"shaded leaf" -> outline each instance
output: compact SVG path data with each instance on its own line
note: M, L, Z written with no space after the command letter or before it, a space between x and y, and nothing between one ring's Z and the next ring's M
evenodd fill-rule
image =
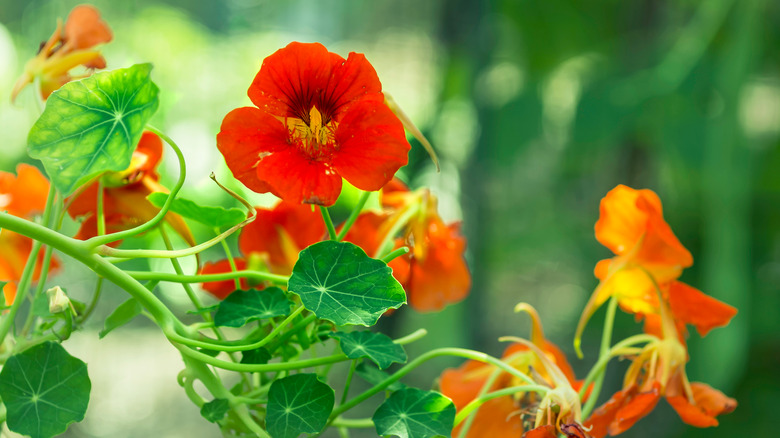
M272 357L269 351L265 347L261 347L253 350L242 351L242 357L239 363L246 364L266 364Z
M214 317L215 326L240 327L253 320L270 318L289 314L290 307L293 303L287 298L282 290L277 287L271 287L261 290L251 289L247 291L238 290L232 293L220 303Z
M158 107L158 87L150 80L151 64L139 64L128 68L99 73L78 81L69 82L56 91L48 98L45 109L30 131L28 139L28 151L30 156L41 160L53 184L67 197L78 187L104 172L125 170L130 164L132 154L139 141L146 124Z
M358 375L363 379L372 385L377 385L386 380L390 376L387 373L366 362L360 362L355 369ZM408 386L399 381L396 381L385 389L389 391L395 391L406 388Z
M435 391L426 391L415 388L407 388L395 392L379 407L372 418L378 435L394 435L403 438L423 438L441 436L450 437L456 413L456 408L450 399Z
M220 420L223 419L230 408L229 403L227 399L218 398L204 404L201 408L200 413L204 418L210 422L215 423Z
M368 326L373 325L384 312L392 308L398 308L407 301L403 288L392 275L392 271L384 262L368 257L362 249L349 242L323 241L312 245L300 252L299 259L295 265L288 286L290 291L300 296L302 304L319 318L331 321L337 325L358 324Z
M118 306L106 319L104 323L104 328L99 332L99 336L101 339L113 330L127 323L141 313L142 307L140 303L134 298L131 298Z
M349 358L354 359L365 357L369 358L378 365L380 369L385 369L394 362L403 363L407 361L407 356L402 346L393 342L391 338L383 334L366 331L357 331L353 332L339 332L331 333L329 337L339 339L341 349Z
M192 220L196 221L210 228L216 228L231 227L241 222L246 218L246 214L241 210L237 208L233 208L227 209L220 206L202 206L192 201L178 197L175 198L170 207L170 211ZM164 205L169 195L161 192L155 192L146 197L155 207L160 208Z
M91 386L85 362L69 355L60 344L53 342L46 342L30 348L19 354L10 357L0 373L0 395L7 409L7 423L10 430L36 438L47 438L60 434L66 430L69 424L83 420L87 408Z
M302 433L318 433L324 428L334 405L335 399L334 390L318 379L316 374L296 374L273 382L269 390L268 397L266 420L267 430L273 438L296 438Z

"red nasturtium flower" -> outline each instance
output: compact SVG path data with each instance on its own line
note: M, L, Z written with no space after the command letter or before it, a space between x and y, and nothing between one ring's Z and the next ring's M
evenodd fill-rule
M243 228L239 237L239 248L244 257L234 259L238 269L260 269L283 275L290 274L301 250L310 245L319 241L324 237L326 230L318 212L312 210L311 206L281 201L271 209L256 207L256 219ZM235 290L235 281L207 282L202 284L202 288L218 298L223 299ZM201 270L201 274L229 272L231 268L226 259L213 263L206 263ZM242 288L248 288L247 280L242 278Z
M17 169L17 176L7 172L0 172L0 210L12 215L28 219L44 210L49 189L49 182L36 167L26 164L18 164ZM0 281L9 282L3 289L6 305L11 305L16 295L16 286L15 282L19 281L32 249L32 239L6 229L1 229L0 234ZM33 280L37 281L41 273L41 260L39 260L33 275ZM56 259L52 258L50 270L56 269L59 265ZM42 258L44 253L40 253L38 258Z
M476 413L466 436L470 438L487 437L497 438L534 437L557 437L559 432L572 437L585 436L580 425L580 407L575 388L580 386L565 356L559 348L545 338L538 314L529 304L521 303L515 310L527 312L532 317L531 341L516 342L505 349L502 359L516 369L535 378L539 384L552 388L547 398L533 392L495 398L483 404ZM481 391L497 368L490 364L470 360L458 368L444 370L439 383L441 392L452 400L459 411L480 395ZM502 371L488 390L492 391L526 384L520 379ZM462 424L454 428L452 435L459 436ZM532 429L525 430L530 423Z
M347 59L330 52L322 44L293 42L266 58L247 93L256 107L245 107L232 110L224 119L216 142L234 176L251 189L260 193L270 192L289 202L332 205L341 191L342 177L358 188L369 191L378 190L390 180L398 169L407 163L408 144L401 122L385 104L380 82L374 69L362 54L351 52Z
M159 209L150 203L146 198L153 192L169 192L166 188L160 184L156 168L162 158L162 142L158 136L150 132L144 132L133 154L130 165L126 170L119 172L109 172L100 177L104 187L104 210L106 233L110 234L132 228L150 220L158 213ZM75 238L85 240L97 235L97 202L99 183L95 182L75 194L68 208L69 215L74 218L81 217L85 218ZM164 218L166 222L191 245L195 244L192 234L181 216L169 211Z
M108 25L101 20L98 10L88 5L79 5L72 10L66 21L64 28L60 22L49 40L43 43L37 55L28 62L22 75L16 83L12 92L12 102L27 84L31 83L37 78L40 82L40 92L45 100L51 93L73 79L69 72L80 65L92 70L105 68L107 63L95 46L111 41L112 33Z

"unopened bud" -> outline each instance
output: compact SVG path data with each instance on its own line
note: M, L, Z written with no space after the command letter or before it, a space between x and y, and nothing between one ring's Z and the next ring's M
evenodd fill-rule
M70 307L70 301L64 290L60 286L56 286L46 291L49 299L49 309L50 313L55 314L62 312L66 310Z

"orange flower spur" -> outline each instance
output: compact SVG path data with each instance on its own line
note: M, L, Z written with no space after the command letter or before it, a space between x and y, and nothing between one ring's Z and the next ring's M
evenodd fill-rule
M104 203L103 207L107 234L122 231L151 220L160 210L145 198L153 192L168 192L168 190L158 182L159 178L156 168L162 158L162 142L158 136L149 132L144 132L133 154L130 165L126 170L119 172L110 172L102 176ZM84 240L96 236L98 230L97 215L99 182L94 182L83 189L71 198L68 213L73 218L84 218L75 238ZM171 212L165 215L165 220L190 246L195 244L192 234L181 216ZM119 241L111 244L118 245Z
M691 266L693 262L691 254L679 241L663 218L661 202L657 195L649 189L637 190L619 184L601 200L599 219L594 227L597 240L617 255L613 258L600 261L593 272L600 282L583 311L575 336L575 343L577 347L583 329L591 315L610 297L616 297L622 309L632 313L657 313L658 301L656 285L665 284L678 278L684 268Z
M17 169L17 175L0 171L0 210L19 217L30 219L44 210L49 189L49 182L36 167L26 164L18 164ZM10 282L2 288L6 305L13 303L17 291L15 283L21 279L23 271L31 252L33 243L31 239L3 228L0 232L0 282ZM44 253L40 253L38 262L33 273L33 281L37 281L41 274L41 264ZM56 259L52 258L51 267L53 271L60 265Z
M49 40L42 44L38 54L27 63L23 74L16 83L11 96L13 101L24 87L38 79L40 83L41 96L45 99L54 91L73 79L70 74L71 70L81 65L89 69L102 69L106 67L106 62L99 51L93 48L101 44L110 42L112 38L112 33L108 25L101 20L98 10L91 6L85 5L79 5L72 10L65 23L64 30L61 21Z
M375 71L362 54L350 53L347 59L330 52L322 44L293 42L266 58L247 93L256 107L245 107L232 110L224 119L216 142L234 176L251 189L260 193L270 192L289 202L332 205L340 194L343 178L362 190L376 191L388 182L399 168L407 163L407 156L410 146L406 139L402 123L385 104L380 82Z

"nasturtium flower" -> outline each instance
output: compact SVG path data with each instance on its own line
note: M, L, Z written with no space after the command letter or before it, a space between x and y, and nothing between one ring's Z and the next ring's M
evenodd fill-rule
M100 177L103 185L103 207L107 235L132 228L152 219L160 211L146 198L152 193L169 191L159 183L159 176L156 170L162 156L162 142L158 136L150 132L144 132L132 156L131 163L127 169L117 172L108 172ZM80 217L84 219L75 237L84 240L97 235L97 205L99 183L96 181L77 192L69 202L68 213L74 219ZM164 219L190 246L195 244L192 234L181 216L168 211ZM117 246L120 242L114 242Z
M234 279L205 282L201 284L202 288L218 299L223 299L236 290L236 285ZM219 274L233 271L228 259L224 259L216 262L206 262L201 268L198 275L210 274ZM247 268L246 260L242 258L235 258L234 263L237 270L243 270ZM240 290L248 290L250 286L245 278L240 278Z
M407 163L410 146L406 139L402 123L385 104L380 82L374 69L362 54L351 52L346 60L318 43L293 42L266 58L247 93L256 106L235 109L225 116L216 142L234 176L252 190L261 193L270 192L291 203L307 203L329 206L335 202L341 190L342 177L359 189L377 191L388 182L399 168Z
M18 164L15 174L0 171L0 210L21 218L31 219L36 215L42 213L45 208L50 183L36 167L26 164ZM16 284L21 278L25 266L29 258L32 248L32 240L27 237L3 228L0 232L0 281L9 282L3 289L6 305L11 305L16 295ZM41 251L32 279L36 282L40 277L43 254ZM58 268L59 262L53 256L50 267L50 271Z
M90 70L106 68L106 61L95 47L112 40L112 32L106 23L101 20L100 15L97 9L88 5L79 5L72 10L65 23L64 30L61 21L49 40L42 44L38 54L27 63L23 74L16 83L11 95L13 101L24 87L38 79L40 83L40 91L44 99L64 84L74 79L70 74L71 70L79 66L83 66Z

